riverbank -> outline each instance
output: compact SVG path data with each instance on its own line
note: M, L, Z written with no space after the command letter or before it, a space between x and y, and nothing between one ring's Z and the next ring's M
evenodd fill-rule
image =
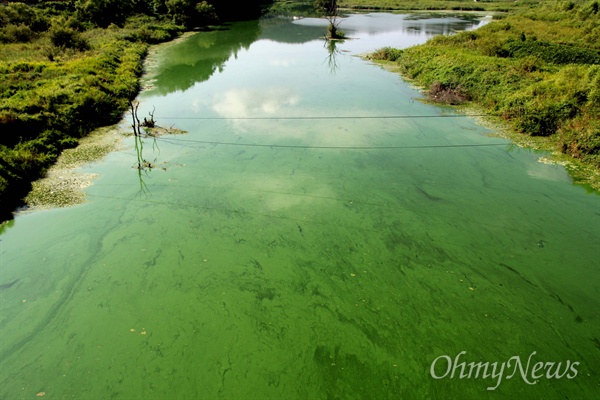
M139 91L144 59L150 44L168 41L178 37L185 28L147 16L133 16L120 26L113 25L103 28L84 23L62 12L44 10L30 6L11 4L0 9L0 17L14 19L2 28L0 46L0 71L4 78L0 84L0 196L0 220L12 219L12 211L25 203L25 198L32 188L32 182L45 175L48 168L57 162L59 156L64 150L76 147L80 141L97 128L111 125L120 121ZM29 36L7 37L20 17L27 18L29 25L22 23L20 29L31 31ZM45 25L38 31L31 30L36 25Z
M341 8L354 10L391 11L445 11L462 12L466 11L489 12L514 12L518 10L529 9L537 7L539 2L535 1L527 0L516 1L512 0L493 0L483 1L461 0L424 0L418 1L396 0L341 0L337 2Z
M428 93L431 100L441 103L475 107L497 126L501 126L503 134L519 145L552 152L554 160L567 166L575 181L600 190L600 71L600 15L591 2L579 1L566 6L561 3L550 4L544 11L518 13L493 22L475 31L448 36L439 36L422 45L402 50L386 48L371 54L370 59L385 63Z
M56 163L49 168L43 179L36 180L32 184L32 189L25 198L26 206L35 209L40 209L71 206L83 203L85 199L84 189L92 184L92 180L98 176L95 174L77 172L76 169L87 163L95 161L120 148L123 134L116 125L97 129L86 137L81 139L77 147L64 150L57 159Z

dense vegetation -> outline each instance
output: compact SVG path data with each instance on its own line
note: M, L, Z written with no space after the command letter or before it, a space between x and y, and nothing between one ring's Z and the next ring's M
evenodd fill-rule
M24 2L9 2L0 6L0 138L0 220L11 217L11 212L30 189L31 182L41 176L56 159L63 149L75 146L81 138L97 127L117 123L128 108L129 101L137 96L143 60L149 44L173 39L183 31L213 23L245 17L254 18L260 14L261 6L260 1L247 1L242 4L229 0L198 1L194 0L103 0L50 1L32 0Z
M545 145L576 158L600 171L600 19L599 2L595 0L545 1L535 9L526 9L495 21L477 30L449 36L439 36L420 46L402 50L388 48L377 51L372 58L393 61L403 74L429 90L432 99L453 103L469 101L481 107L490 114L502 118L517 131L527 135L546 138Z
M479 0L475 1L471 0L339 0L340 7L361 10L388 10L419 11L423 10L432 11L483 11L506 12L514 12L515 10L539 6L540 1L532 0Z

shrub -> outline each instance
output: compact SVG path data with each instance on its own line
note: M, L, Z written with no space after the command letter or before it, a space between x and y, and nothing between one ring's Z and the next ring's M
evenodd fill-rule
M219 21L215 8L212 4L206 2L206 1L202 1L196 4L195 8L198 14L197 21L199 25L203 26L215 23Z
M118 0L77 0L76 5L76 14L79 20L90 22L100 27L106 28L112 23L120 26L124 23L131 10L131 3L126 1Z
M78 32L83 32L87 29L83 22L73 17L69 17L65 23L66 27Z
M600 64L600 52L596 50L560 44L538 41L512 41L501 47L505 52L506 56L510 57L521 58L532 56L537 57L548 63L557 64Z
M397 49L390 47L385 47L375 51L375 52L370 55L370 58L375 60L390 61L397 61L401 56L403 52L401 49Z
M82 51L89 49L89 44L79 33L74 30L70 28L65 27L55 26L50 31L50 39L52 44L57 47L62 48L70 48Z
M164 42L173 39L178 36L182 29L180 26L166 23L160 24L155 24L147 23L137 27L133 28L130 34L125 35L125 39L131 41L140 41L145 43L154 44Z
M194 3L190 0L167 0L165 3L169 15L174 23L177 24L187 26L192 22L192 16L194 12Z
M516 120L518 128L524 133L534 136L549 136L555 134L559 128L562 122L571 118L576 111L576 107L572 104L568 103L552 103L548 104L543 103L539 104L533 104L521 117Z
M22 24L28 26L33 32L42 32L47 30L50 25L48 18L41 14L36 8L30 7L22 3L14 2L16 3L10 3L6 6L0 7L0 27L5 27L12 24L15 25L20 25Z
M578 15L581 20L585 20L593 18L595 18L598 14L600 10L600 3L596 0L587 3L582 7L578 13Z
M173 22L173 23L185 26L189 28L200 26L205 26L218 21L218 17L214 6L206 1L197 2L196 0L167 0L165 4L167 11Z
M5 43L21 43L28 42L32 39L33 33L30 27L22 23L18 25L10 24L1 29L0 30L0 42Z

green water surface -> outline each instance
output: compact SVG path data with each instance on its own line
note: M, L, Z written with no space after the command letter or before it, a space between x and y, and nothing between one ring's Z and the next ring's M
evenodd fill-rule
M405 47L437 34L473 28L481 22L454 18L415 19L397 14L350 15L340 26L353 39L333 44L322 41L324 22L310 19L296 21L277 19L236 23L217 31L197 33L163 48L150 58L145 91L139 96L141 117L153 110L158 125L184 129L190 133L144 140L144 157L156 167L138 174L133 138L125 139L124 148L81 170L101 174L87 190L89 202L76 207L20 214L0 237L0 399L33 399L42 391L47 399L592 399L600 388L600 197L572 183L563 167L538 162L544 154L517 148L463 115L419 102L420 94L397 76L355 56L385 46ZM518 355L524 364L577 362L575 377L542 377L527 383L513 365L500 382L495 378L431 375L444 375L446 365L438 357L455 357L464 351L462 361L501 364Z

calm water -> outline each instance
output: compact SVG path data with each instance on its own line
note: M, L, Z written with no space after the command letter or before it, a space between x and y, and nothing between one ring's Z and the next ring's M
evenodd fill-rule
M421 42L435 34L475 28L480 21L371 14L351 16L341 24L351 39L331 46L320 39L325 24L313 19L290 21L277 19L239 23L221 31L198 33L161 49L152 59L145 92L140 95L142 116L154 108L157 124L186 129L189 133L145 141L144 157L158 166L139 178L132 138L126 139L125 148L82 170L102 175L87 191L90 202L77 207L21 214L0 238L0 399L29 399L43 391L47 399L342 399L591 398L599 390L600 350L600 197L571 182L563 167L538 163L539 153L515 148L469 118L453 116L453 111L419 103L419 94L397 76L355 56L388 45L402 47ZM487 374L456 368L452 379L448 359L490 365ZM502 379L488 375L513 357L520 357L526 378L522 377L515 359L504 370ZM532 373L533 366L541 361L546 369Z

